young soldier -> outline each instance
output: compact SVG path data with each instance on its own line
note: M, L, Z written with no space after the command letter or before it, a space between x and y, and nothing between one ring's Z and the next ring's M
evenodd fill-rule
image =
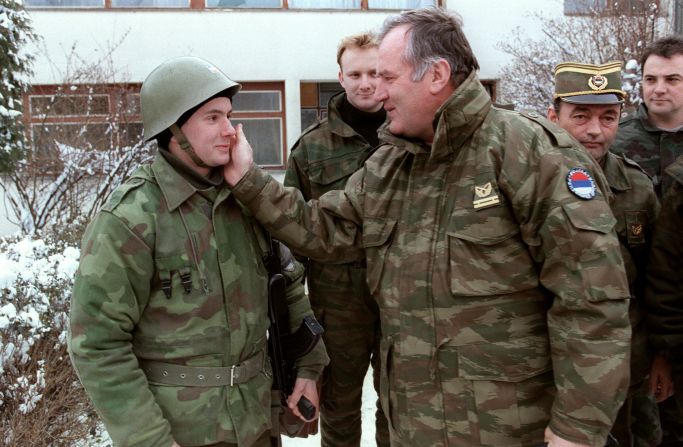
M224 172L234 194L269 230L304 254L322 261L346 262L366 258L368 288L379 304L382 329L380 398L389 423L392 446L537 446L545 440L552 446L603 446L628 387L628 357L631 332L627 314L629 290L611 212L604 192L607 186L599 167L568 134L543 118L495 108L476 74L478 65L458 19L439 7L406 11L387 20L379 36L377 99L383 102L389 122L379 130L383 143L349 180L343 191L332 191L306 203L298 191L286 188L253 165L253 152L240 131Z
M364 378L371 362L375 388L379 393L379 351L380 327L378 306L370 294L365 279L366 273L364 261L338 265L322 263L311 260L308 264L307 275L309 295L314 312L325 328L324 339L331 360L324 373L321 400L321 434L323 447L359 446L361 438L361 397ZM338 47L339 82L345 90L329 99L327 119L307 129L293 147L284 184L298 188L305 200L316 199L326 192L337 189L343 189L350 176L363 165L378 143L377 129L384 122L386 115L381 102L375 98L377 53L377 45L372 34L364 33L343 38ZM378 400L376 415L376 441L378 446L389 446L387 422Z
M617 153L622 153L635 161L652 177L657 193L660 198L673 180L664 171L678 156L683 155L683 39L678 35L657 40L645 48L640 61L642 69L642 90L643 102L636 112L624 119L612 150Z
M548 118L569 132L601 166L613 195L611 208L617 220L616 228L629 282L631 297L629 312L632 330L630 389L625 403L619 413L612 433L622 446L647 447L657 445L661 437L661 430L656 402L650 392L650 384L647 379L653 364L653 356L648 344L644 306L645 267L652 236L653 225L659 206L652 182L637 164L624 157L608 152L617 134L624 94L621 88L621 62L598 65L565 62L555 67L555 86L554 103L548 110ZM661 371L654 369L652 374L660 378Z
M73 364L116 446L165 447L180 446L270 446L272 372L267 357L268 274L262 258L269 250L263 229L246 214L223 180L221 167L229 161L236 131L231 124L232 98L241 88L212 64L196 57L181 57L161 64L144 81L140 95L145 139L156 139L160 149L152 164L143 166L115 191L89 226L83 240L81 260L73 291L70 320L70 352ZM289 403L297 415L296 403L303 394L317 407L316 381L327 361L324 345L320 345L299 360L296 384ZM288 279L287 300L293 330L305 316L312 313L301 282L303 270L286 252L282 262Z

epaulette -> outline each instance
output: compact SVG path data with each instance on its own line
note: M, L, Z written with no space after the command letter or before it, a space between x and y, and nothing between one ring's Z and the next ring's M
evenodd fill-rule
M679 156L676 160L665 169L665 172L673 178L678 182L683 184L683 156Z
M576 144L570 135L562 128L536 112L532 111L522 111L520 114L542 126L546 131L553 138L555 146L562 147L570 147Z
M316 122L310 125L305 129L304 129L299 137L292 147L293 148L297 147L303 137L317 128L324 122L327 120L316 120Z
M150 169L147 173L145 167L141 167L119 186L114 191L104 205L103 204L102 210L111 212L121 203L128 193L138 188L145 183L152 180L153 176Z

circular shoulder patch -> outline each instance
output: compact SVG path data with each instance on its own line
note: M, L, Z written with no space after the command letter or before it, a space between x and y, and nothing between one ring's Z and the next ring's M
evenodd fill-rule
M582 168L572 168L567 175L567 184L570 191L578 197L585 200L590 200L594 198L596 194L596 186L595 182L588 171Z

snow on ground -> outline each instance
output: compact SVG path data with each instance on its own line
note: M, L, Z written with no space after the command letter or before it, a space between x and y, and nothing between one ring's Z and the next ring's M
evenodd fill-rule
M377 396L372 384L372 369L370 368L364 382L363 392L362 413L362 432L361 447L373 447L376 445L374 440L375 430L374 424L376 400ZM320 434L306 438L291 438L283 437L283 447L320 447Z

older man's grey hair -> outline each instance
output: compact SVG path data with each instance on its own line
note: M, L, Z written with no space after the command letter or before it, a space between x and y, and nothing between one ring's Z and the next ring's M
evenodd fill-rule
M412 80L417 81L421 80L431 65L441 59L446 60L450 66L453 85L458 86L474 70L479 70L479 64L462 29L462 21L460 17L441 8L430 7L405 11L398 15L386 19L378 34L378 40L381 42L391 30L405 25L409 25L408 40L402 60L413 67Z

